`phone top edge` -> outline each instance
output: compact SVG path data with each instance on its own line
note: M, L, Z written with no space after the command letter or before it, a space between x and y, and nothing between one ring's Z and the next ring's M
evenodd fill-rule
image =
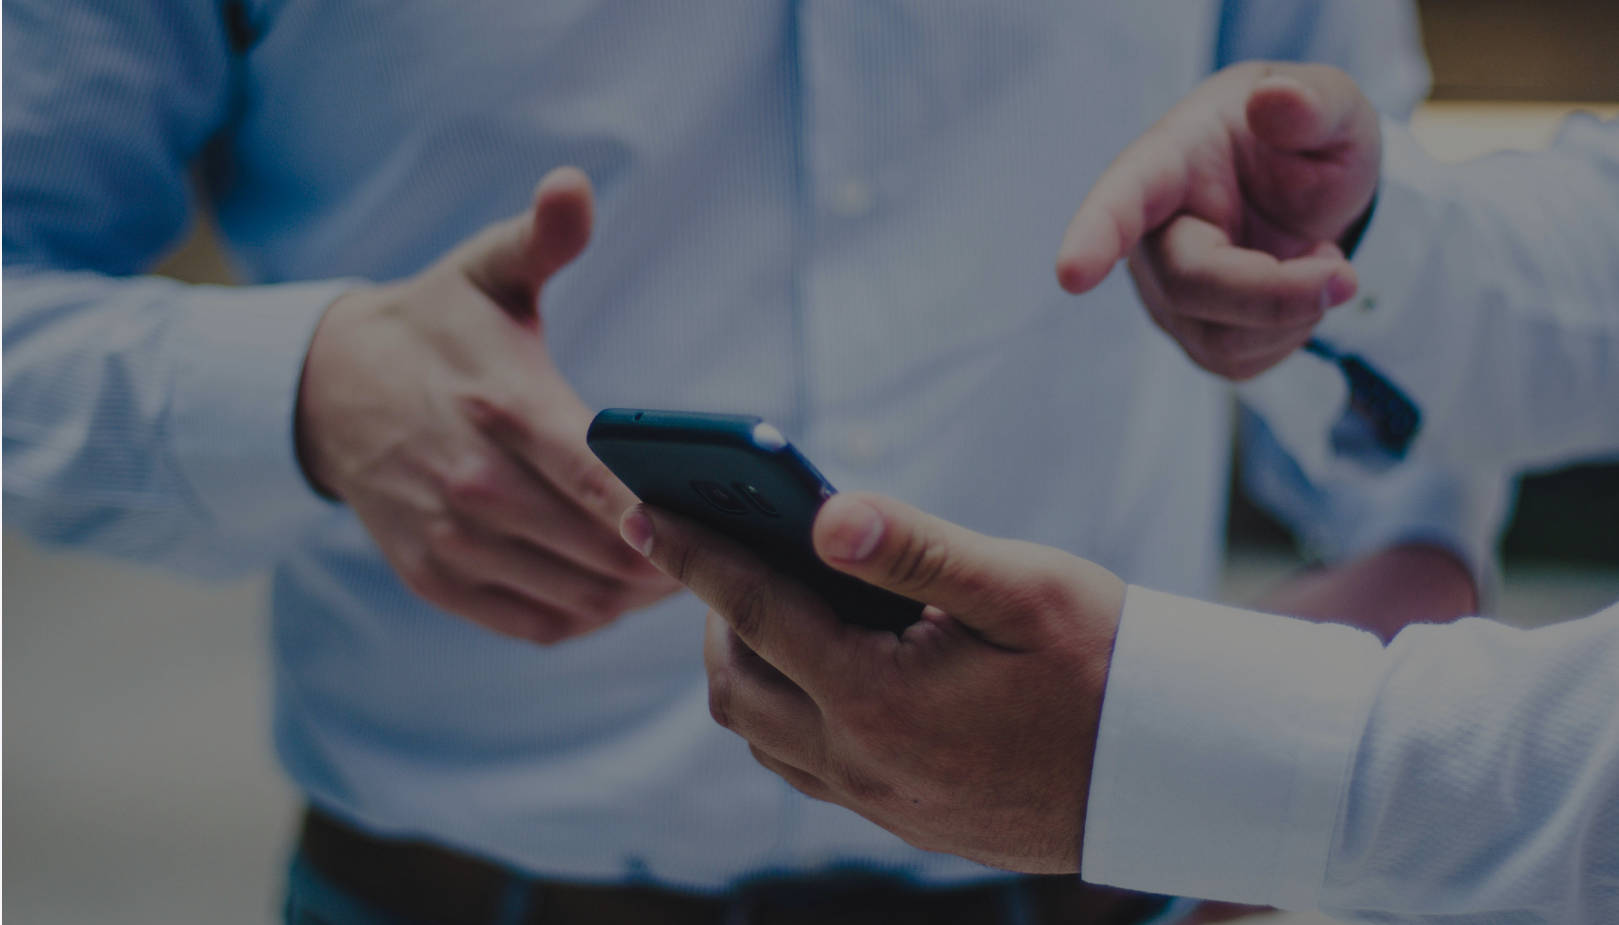
M791 459L802 480L824 499L837 492L814 465L772 425L757 416L619 408L608 408L597 414L587 431L587 444L601 457L600 445L616 441L655 442L677 444L733 447L764 456Z
M776 428L756 416L636 409L611 408L598 413L587 432L587 442L618 439L694 444L723 445L771 453L787 448L789 444Z

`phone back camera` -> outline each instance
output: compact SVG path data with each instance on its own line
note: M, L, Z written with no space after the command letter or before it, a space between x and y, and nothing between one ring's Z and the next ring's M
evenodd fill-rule
M760 512L770 517L779 517L780 513L774 505L755 487L746 483L736 482L732 486L758 508Z
M718 483L700 479L691 481L692 487L711 505L723 512L736 515L745 515L748 511L748 507L733 491Z

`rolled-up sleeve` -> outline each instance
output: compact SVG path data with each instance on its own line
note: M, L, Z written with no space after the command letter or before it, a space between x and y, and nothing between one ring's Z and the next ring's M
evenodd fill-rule
M4 7L6 72L4 108L4 476L6 520L44 542L80 546L195 573L228 574L261 567L332 510L307 484L297 464L292 420L307 341L326 306L353 281L234 288L194 286L139 275L183 236L191 213L189 171L206 144L227 124L237 99L239 61L230 47L219 5L207 2L106 4L17 1Z

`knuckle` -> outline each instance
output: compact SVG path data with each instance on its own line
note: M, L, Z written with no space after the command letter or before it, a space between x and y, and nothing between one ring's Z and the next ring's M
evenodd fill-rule
M1150 318L1159 329L1178 342L1185 344L1195 337L1195 320L1181 317L1179 308L1160 298L1149 298L1143 294L1143 300L1147 307Z
M765 625L772 606L773 596L764 584L754 581L748 581L735 589L726 602L726 613L737 635L745 640L756 639Z
M404 557L395 567L402 582L415 594L439 606L443 606L448 603L450 587L445 571L427 549L423 548Z
M781 762L775 760L756 743L748 742L748 749L750 754L757 763L766 768L786 777L787 775L783 773L785 769Z
M676 581L683 585L690 586L696 558L698 554L696 548L690 544L678 542L664 546L664 551L673 553L668 562L669 572ZM659 550L655 547L654 554L658 554Z
M569 477L569 489L575 498L592 507L604 506L611 498L616 479L604 465L596 461L588 459L578 459Z
M455 520L448 518L437 518L427 524L423 529L424 552L430 563L435 559L453 558L464 552L469 540L465 532Z
M907 535L889 562L888 575L892 585L901 591L922 589L933 585L949 571L950 555L947 545L940 540L930 528L922 528Z
M1276 293L1262 299L1262 308L1255 314L1264 319L1264 323L1274 327L1281 327L1291 323L1297 314L1293 298L1289 295L1284 293Z
M1222 325L1209 325L1204 332L1204 347L1213 356L1230 359L1241 355L1250 344L1252 337L1251 332L1234 326Z
M579 602L583 617L593 625L598 625L615 619L629 607L629 589L621 585L602 583L586 590Z
M1058 616L1075 613L1080 609L1080 598L1070 577L1060 568L1039 567L1035 569L1013 588L1011 605L1014 610L1034 615L1053 615Z
M1176 304L1196 304L1206 301L1209 296L1209 279L1198 268L1164 255L1154 262L1155 275L1159 286L1167 299Z
M472 394L462 398L459 403L466 417L485 433L498 440L524 439L530 435L530 425L524 414L519 411L515 402L487 394Z
M1266 300L1266 306L1268 323L1275 327L1290 327L1298 324L1318 310L1319 298L1313 300L1295 293L1278 293Z
M735 683L730 671L721 669L711 673L709 679L708 703L710 715L721 728L733 729L732 711L735 694Z
M881 778L847 761L837 764L835 775L838 788L862 806L886 804L895 792L893 786Z
M543 647L550 647L569 640L580 634L580 629L570 626L542 621L536 624L534 628L525 638L534 643Z
M550 646L569 639L583 631L581 628L568 621L549 615L534 614L526 618L514 634L542 646Z
M1210 372L1225 379L1238 379L1245 368L1244 365L1228 357L1218 356L1210 356L1198 362Z
M1223 289L1215 272L1211 267L1184 254L1176 254L1169 269L1170 273L1167 281L1174 286L1178 294L1187 299L1202 302L1211 301L1223 293Z
M1196 331L1181 341L1187 353L1197 365L1216 375L1229 378L1231 372L1236 366L1231 357L1212 347L1209 342L1209 325L1200 325Z
M500 468L493 459L482 455L469 457L443 476L442 492L453 507L464 509L473 509L485 507L500 500L503 494Z
M889 696L894 690L893 677L875 675L852 688L856 695L838 703L838 719L846 734L855 741L880 742L893 736L898 728L908 725L908 719L897 719L894 710L897 705Z

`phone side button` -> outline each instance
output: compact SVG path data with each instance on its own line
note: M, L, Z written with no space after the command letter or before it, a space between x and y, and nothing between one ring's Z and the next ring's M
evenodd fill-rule
M780 517L780 513L770 501L755 487L745 483L737 482L732 485L763 513L771 518Z
M699 479L690 483L693 489L711 505L723 512L735 515L746 515L749 508L731 490L716 482Z

